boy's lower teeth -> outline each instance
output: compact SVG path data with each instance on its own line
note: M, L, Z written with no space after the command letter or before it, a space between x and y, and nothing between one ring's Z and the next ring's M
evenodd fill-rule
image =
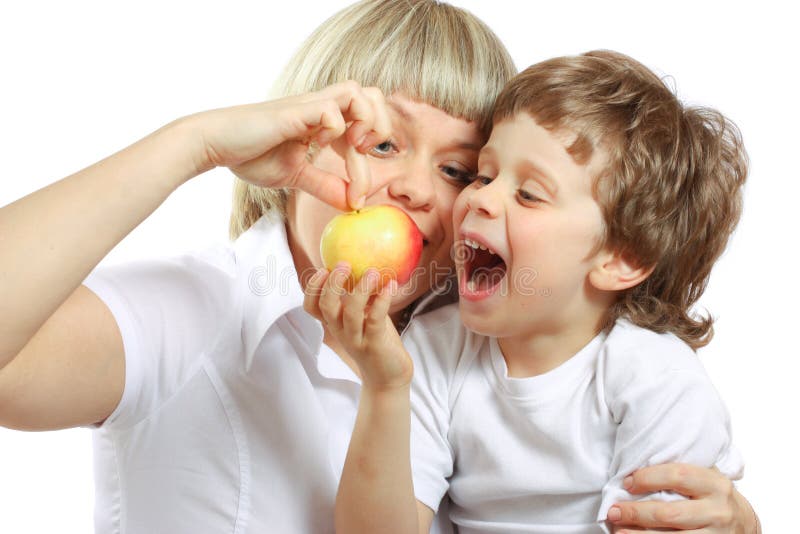
M494 267L487 270L475 271L467 282L467 289L471 292L478 290L486 290L500 283L505 274L505 268L498 267Z

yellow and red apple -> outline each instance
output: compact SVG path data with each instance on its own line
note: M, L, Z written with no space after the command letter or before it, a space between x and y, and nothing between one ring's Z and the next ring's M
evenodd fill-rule
M357 282L368 268L376 268L381 275L381 286L393 278L400 284L406 283L419 262L423 245L423 236L415 223L402 209L388 205L374 205L351 212L341 214L333 218L323 230L320 246L321 257L326 268L331 270L340 262L344 261L350 264L351 270L350 284Z

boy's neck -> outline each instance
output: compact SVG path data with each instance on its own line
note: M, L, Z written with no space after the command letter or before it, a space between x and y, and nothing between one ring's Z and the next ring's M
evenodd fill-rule
M584 347L602 330L604 319L604 314L593 314L583 320L570 322L551 331L541 331L529 333L525 335L499 338L498 343L507 365L509 377L524 378L543 374L556 368L574 356Z

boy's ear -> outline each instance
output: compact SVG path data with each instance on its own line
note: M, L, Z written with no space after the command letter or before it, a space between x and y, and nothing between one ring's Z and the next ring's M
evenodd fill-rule
M648 267L641 267L638 261L630 255L609 251L604 251L598 254L596 265L589 273L589 282L597 289L605 291L621 291L636 286L647 278L655 270L655 265Z

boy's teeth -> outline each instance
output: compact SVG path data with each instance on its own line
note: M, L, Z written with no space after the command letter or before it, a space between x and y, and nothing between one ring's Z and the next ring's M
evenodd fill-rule
M485 246L480 244L477 242L467 238L465 238L464 241L466 245L474 249L487 250L492 254L495 255L496 253L491 249Z
M474 292L476 284L477 283L473 280L469 280L466 285L467 289L472 292Z

